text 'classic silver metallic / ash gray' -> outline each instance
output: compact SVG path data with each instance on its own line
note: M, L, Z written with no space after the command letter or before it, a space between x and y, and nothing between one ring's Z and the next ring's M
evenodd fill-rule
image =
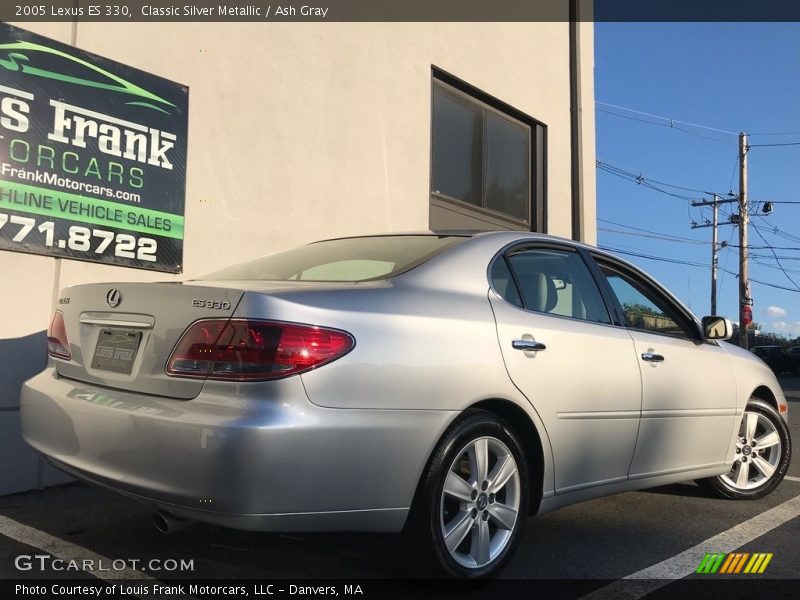
M791 456L786 400L771 370L752 354L721 341L731 336L731 321L714 317L699 321L661 286L631 265L594 248L549 236L514 232L474 234L418 234L349 238L319 242L238 265L198 280L176 283L83 285L63 290L48 333L50 358L47 369L23 385L21 410L24 438L51 463L74 475L137 499L163 515L259 531L404 531L417 538L431 566L452 576L478 577L497 573L518 543L524 518L600 495L694 479L724 498L756 498L773 491L785 474Z

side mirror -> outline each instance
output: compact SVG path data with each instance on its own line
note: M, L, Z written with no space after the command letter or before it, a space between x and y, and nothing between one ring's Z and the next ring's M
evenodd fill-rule
M727 340L731 338L733 334L733 326L731 321L727 318L716 316L704 316L701 321L703 333L706 339L713 340Z

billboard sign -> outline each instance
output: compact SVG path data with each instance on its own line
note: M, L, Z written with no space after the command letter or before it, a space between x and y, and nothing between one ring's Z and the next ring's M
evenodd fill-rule
M182 272L188 116L188 87L5 24L0 22L0 249L175 273Z

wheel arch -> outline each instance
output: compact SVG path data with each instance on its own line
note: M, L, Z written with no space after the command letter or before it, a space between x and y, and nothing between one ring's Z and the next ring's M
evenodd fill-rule
M764 385L761 385L754 390L751 394L751 398L753 397L763 401L770 405L777 411L779 411L779 408L776 396L775 395L770 388Z
M483 411L488 412L505 420L519 437L525 453L531 492L529 496L528 516L534 516L538 511L542 500L544 485L544 451L541 437L533 421L523 408L514 402L506 399L491 398L478 401L464 408L444 429L438 439L434 442L424 467L420 474L412 500L409 516L406 522L406 528L410 527L416 518L416 512L420 502L424 481L439 441L445 436L447 432L464 418L477 411Z
M529 497L528 516L537 514L542 498L544 471L544 455L541 437L529 415L519 406L513 402L501 399L487 399L476 403L467 408L465 412L472 410L483 410L495 414L508 422L520 438L525 454L531 488Z

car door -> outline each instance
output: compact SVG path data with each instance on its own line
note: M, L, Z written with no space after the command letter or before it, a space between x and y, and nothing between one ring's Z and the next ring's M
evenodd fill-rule
M727 354L717 342L704 341L693 317L656 284L641 273L620 262L598 256L598 263L634 343L636 358L641 368L642 386L642 412L639 433L630 472L630 479L655 476L720 465L724 462L734 434L737 394L733 368Z
M514 247L495 259L490 269L492 284L489 299L495 315L499 342L510 377L539 413L550 439L554 463L556 493L626 480L635 446L641 405L641 381L632 341L625 328L614 327L606 304L582 254L571 246L534 244Z

